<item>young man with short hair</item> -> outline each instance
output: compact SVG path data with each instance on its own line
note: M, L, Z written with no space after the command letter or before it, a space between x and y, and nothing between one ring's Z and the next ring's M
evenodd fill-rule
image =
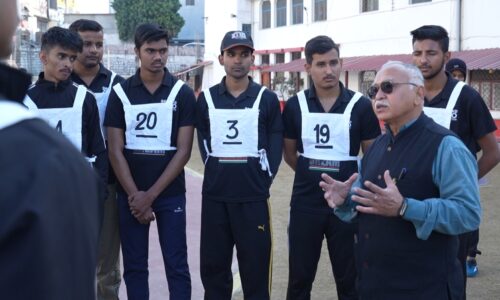
M83 50L77 55L71 77L74 82L85 87L94 93L99 111L99 116L101 128L105 138L107 141L106 133L102 125L104 121L104 117L109 95L114 85L125 80L122 77L104 67L102 61L104 49L103 44L104 39L102 26L94 20L80 19L73 22L68 29L78 34L83 42ZM98 257L97 272L97 288L98 300L118 299L119 288L121 280L120 265L119 257L120 245L118 222L118 210L116 200L116 195L115 178L111 168L109 166L109 175L107 179L108 196L104 204L104 211L103 222L101 230Z
M439 124L451 130L456 133L474 156L482 149L482 154L478 161L478 171L477 178L481 178L494 168L500 160L500 153L494 133L496 126L486 105L479 93L469 86L452 78L449 73L445 72L444 66L450 57L449 47L449 39L447 31L439 25L426 25L411 31L412 37L413 52L412 54L413 64L417 66L423 74L425 87L425 94L424 113L431 117ZM473 233L469 232L460 235L460 244L458 257L463 267L464 280L466 283L466 260Z
M202 282L205 289L205 300L229 300L232 296L232 273L231 268L234 245L236 247L244 299L266 300L271 298L272 243L271 220L269 205L269 191L272 181L278 170L282 155L282 123L277 95L255 82L248 75L254 60L252 39L247 33L240 31L230 31L225 34L221 44L219 62L224 67L226 75L220 83L204 91L199 95L196 108L196 122L200 151L205 164L205 173L202 190L202 215L200 257L200 269Z
M73 83L70 77L77 54L82 51L82 40L77 34L61 27L52 27L42 35L40 58L45 70L39 74L39 79L28 90L24 103L29 109L35 111L58 131L68 138L95 168L102 180L103 185L107 181L108 161L103 136L101 131L98 110L94 96L84 87Z
M165 29L155 24L142 24L137 27L135 34L135 51L142 64L135 75L125 81L114 86L109 98L104 125L107 127L110 161L119 183L117 190L120 233L122 248L125 283L129 300L141 300L149 298L148 278L148 243L150 222L156 219L159 237L170 294L170 299L191 299L191 283L187 255L186 230L186 206L184 168L190 157L194 130L195 98L193 92L189 87L169 73L166 67L169 37Z
M379 123L372 109L370 100L358 93L344 87L340 80L342 61L339 57L339 48L329 36L317 36L307 42L305 48L306 63L305 67L313 82L310 89L302 91L287 101L283 114L285 128L284 141L284 159L295 172L291 203L288 233L289 237L289 278L287 299L309 299L321 251L323 240L326 236L330 259L339 299L358 299L355 285L356 275L353 246L357 229L355 224L341 222L324 201L323 193L318 184L322 172L326 172L335 179L343 181L347 179L358 170L357 162L360 147L364 154L372 142L380 133Z

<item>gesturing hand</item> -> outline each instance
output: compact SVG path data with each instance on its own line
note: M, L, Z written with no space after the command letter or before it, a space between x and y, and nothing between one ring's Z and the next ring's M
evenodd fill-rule
M399 210L403 202L403 197L400 193L397 187L391 178L389 171L387 169L384 173L384 180L386 184L386 188L382 188L369 181L365 181L364 185L368 190L360 188L356 188L352 191L356 194L352 196L352 200L361 204L355 207L360 212L368 214L373 214L385 216L398 216Z
M344 182L339 181L335 180L326 174L324 172L321 176L323 180L319 184L325 193L324 192L324 197L331 208L337 207L343 204L354 182L357 178L358 174L354 173L351 177Z

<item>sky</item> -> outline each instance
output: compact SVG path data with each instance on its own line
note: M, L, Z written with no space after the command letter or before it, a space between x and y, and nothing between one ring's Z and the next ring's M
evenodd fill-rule
M95 14L104 13L109 13L109 0L75 0L76 8L76 10L80 13L97 13Z

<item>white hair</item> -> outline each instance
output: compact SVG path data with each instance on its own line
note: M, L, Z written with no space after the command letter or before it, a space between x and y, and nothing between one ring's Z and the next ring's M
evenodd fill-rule
M400 61L388 61L381 67L382 68L378 71L381 72L387 69L392 68L397 69L403 72L408 75L409 81L409 82L415 84L419 86L423 86L424 84L424 79L422 74L420 70L415 66L411 64L404 63Z

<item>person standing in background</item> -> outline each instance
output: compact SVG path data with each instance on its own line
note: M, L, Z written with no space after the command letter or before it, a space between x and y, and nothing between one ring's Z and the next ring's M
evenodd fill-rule
M448 33L443 27L435 25L426 25L411 31L413 49L412 56L413 64L419 68L424 77L425 91L424 113L431 117L439 124L451 130L456 133L474 156L481 150L482 154L478 161L478 170L477 179L482 178L500 162L500 153L494 133L496 126L486 104L477 91L463 82L452 78L450 74L445 71L445 65L450 58ZM460 235L460 246L458 255L463 267L463 274L465 285L467 280L466 263L468 253L474 238L474 232L467 232ZM464 299L467 297L464 289Z
M83 85L89 90L93 92L96 99L99 112L99 118L102 131L107 142L107 137L105 129L103 126L105 112L109 96L113 85L125 81L122 77L104 67L102 63L104 48L104 38L102 26L96 21L84 19L78 19L70 25L69 30L78 34L83 42L83 50L78 54L74 64L73 72L71 78L76 84ZM97 300L117 300L118 296L121 279L119 255L120 247L120 243L118 221L118 211L116 195L115 177L111 168L108 164L108 171L107 186L108 196L104 203L103 220L100 236L97 269Z
M247 33L240 31L230 31L225 34L220 47L219 63L224 67L226 74L220 83L204 91L199 95L196 106L196 123L200 152L205 165L205 173L202 190L202 214L200 256L200 269L202 282L205 290L205 300L231 300L232 294L233 279L231 268L234 246L236 248L244 298L248 300L270 300L272 272L272 235L269 190L282 158L282 134L283 128L279 103L276 94L256 83L248 75L254 60L254 48L252 39Z
M75 84L70 77L78 53L82 51L83 43L78 34L60 27L52 27L42 35L40 57L44 70L39 74L39 78L28 90L24 102L28 109L35 112L72 142L99 174L103 185L107 182L108 170L108 158L100 125L98 109L94 95L83 86Z
M455 79L459 81L465 82L466 80L467 71L467 67L464 61L460 59L456 58L452 58L454 59L451 59L446 63L445 70L447 72Z
M292 196L290 207L290 216L288 232L289 238L289 277L287 299L309 299L320 256L323 239L326 237L330 259L339 299L358 299L356 288L356 275L354 251L354 244L357 228L356 224L342 222L332 211L324 200L323 193L318 185L321 173L326 172L335 179L343 181L347 179L358 170L358 154L361 148L364 154L374 140L380 133L379 123L372 109L370 100L358 93L345 88L339 79L342 68L342 61L339 57L339 48L329 36L317 36L308 41L305 46L306 70L311 77L313 84L309 90L301 91L287 101L283 114L285 130L284 137L284 159L295 172Z
M137 27L135 34L135 52L141 63L135 75L114 86L109 98L104 124L107 128L110 161L118 181L117 194L119 213L120 236L122 248L124 271L123 275L129 300L149 300L148 271L149 227L151 221L156 220L170 295L170 299L191 300L191 281L187 257L186 226L186 205L184 167L190 158L194 131L195 98L192 90L180 80L176 79L165 66L167 61L169 37L167 31L157 24L142 24Z

